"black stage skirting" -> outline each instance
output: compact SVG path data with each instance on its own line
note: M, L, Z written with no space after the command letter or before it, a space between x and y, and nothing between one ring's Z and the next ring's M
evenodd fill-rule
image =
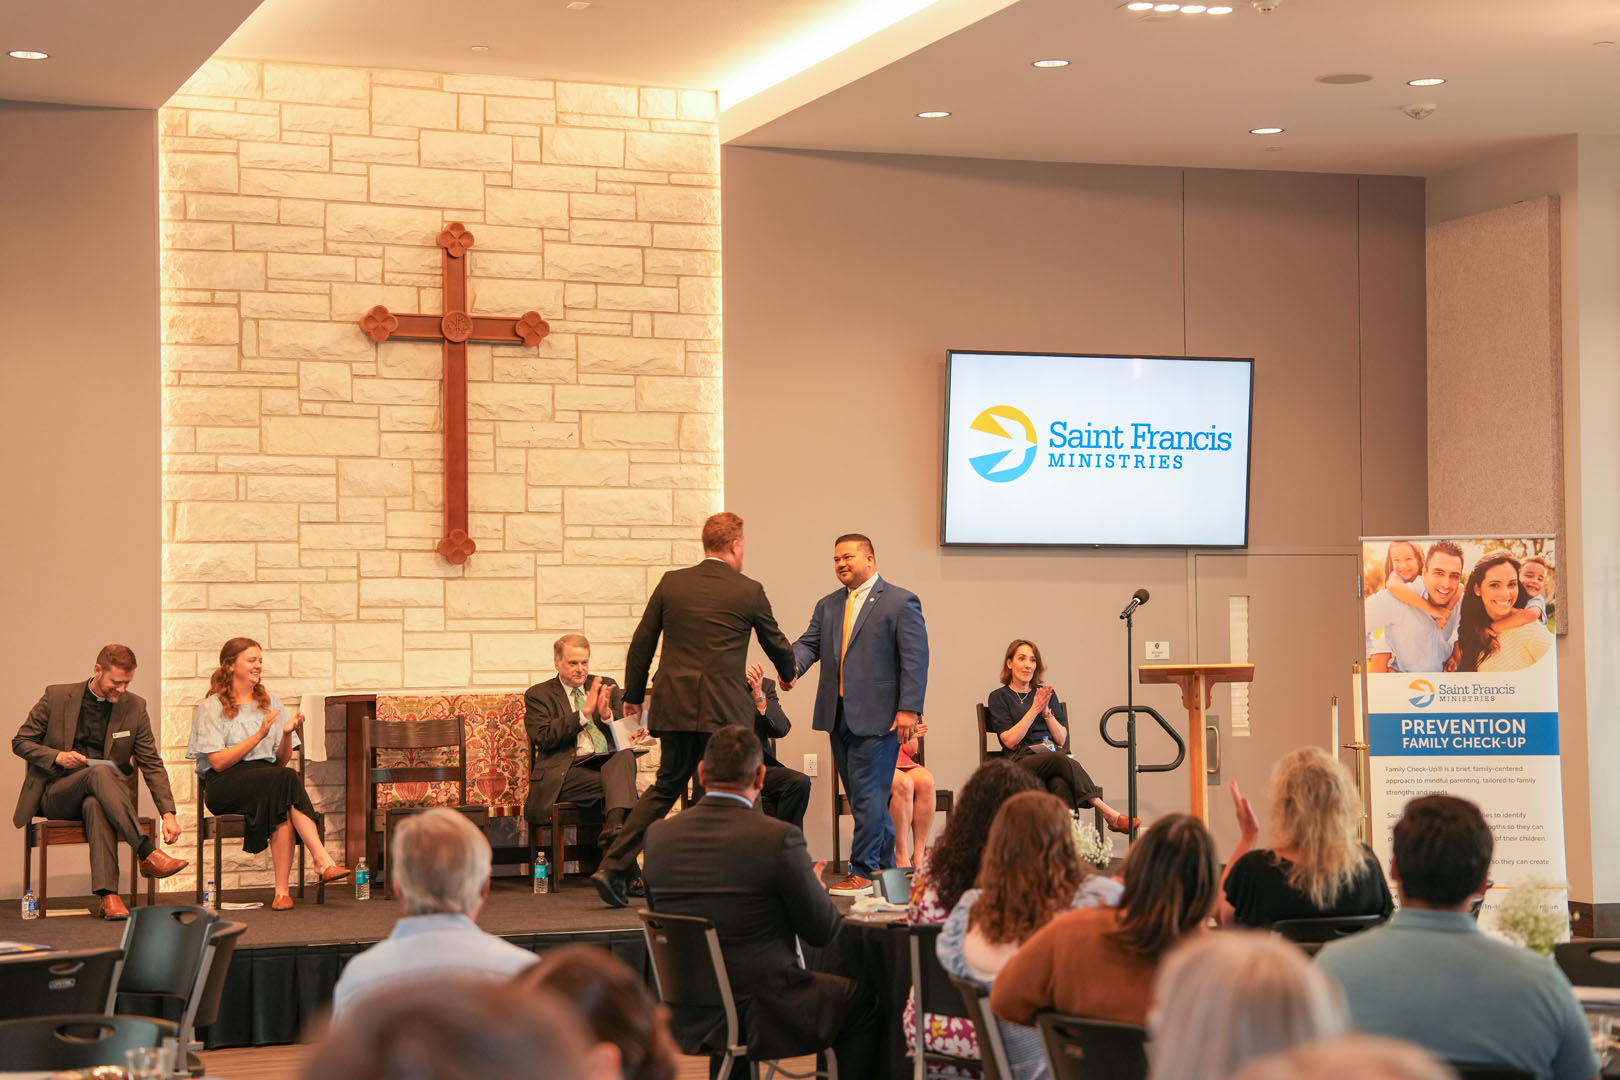
M314 888L289 912L273 912L268 908L269 890L225 894L225 901L263 900L265 908L221 912L222 918L245 923L224 987L218 1021L203 1033L209 1049L294 1043L324 1014L340 971L349 958L388 935L401 910L397 901L382 899L377 889L371 901L355 901L350 881L328 888L325 905L316 905ZM634 909L606 909L587 879L572 876L558 892L537 897L518 879L497 879L477 922L483 929L538 953L568 943L587 943L607 949L652 981L640 925ZM0 907L0 938L69 949L115 946L122 940L124 923L108 923L94 916L54 916L24 923L16 901ZM51 897L52 909L90 908L89 898ZM189 892L158 896L159 903L190 904L194 896Z

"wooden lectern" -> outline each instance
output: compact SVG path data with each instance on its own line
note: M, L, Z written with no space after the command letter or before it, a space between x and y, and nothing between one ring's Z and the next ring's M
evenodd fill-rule
M1208 793L1206 763L1206 735L1205 714L1211 703L1213 688L1218 683L1252 682L1254 667L1249 663L1213 663L1182 665L1140 665L1139 680L1142 684L1176 684L1182 688L1182 702L1189 715L1187 738L1191 793L1190 812L1204 822L1208 823Z

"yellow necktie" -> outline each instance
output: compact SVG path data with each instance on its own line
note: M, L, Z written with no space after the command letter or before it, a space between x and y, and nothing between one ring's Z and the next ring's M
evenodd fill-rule
M844 692L843 667L844 655L847 651L848 644L856 619L858 611L857 599L858 591L852 589L846 599L846 607L843 621L841 650L840 657L839 692L841 698Z

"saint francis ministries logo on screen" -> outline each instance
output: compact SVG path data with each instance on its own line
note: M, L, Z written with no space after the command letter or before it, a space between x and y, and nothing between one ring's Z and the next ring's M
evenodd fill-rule
M1180 430L1157 427L1154 423L1143 421L1099 427L1090 421L1080 424L1055 419L1048 427L1046 467L1056 469L1182 470L1192 455L1200 453L1224 453L1233 450L1233 434L1211 425L1208 430ZM969 462L979 477L994 483L1006 483L1022 477L1033 467L1041 447L1035 425L1024 411L1009 405L994 405L980 412L971 423Z

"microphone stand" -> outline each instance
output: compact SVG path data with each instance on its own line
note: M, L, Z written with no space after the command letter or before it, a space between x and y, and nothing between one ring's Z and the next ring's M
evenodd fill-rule
M1127 699L1126 704L1127 730L1126 735L1128 790L1127 812L1130 829L1128 837L1133 843L1136 838L1138 813L1137 800L1137 738L1134 702L1134 684L1131 667L1133 650L1134 609L1125 615L1126 633L1126 649L1125 662Z

